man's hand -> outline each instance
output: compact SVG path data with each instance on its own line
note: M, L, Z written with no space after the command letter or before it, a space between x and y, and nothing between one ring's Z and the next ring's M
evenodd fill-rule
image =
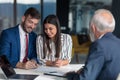
M70 72L69 72L65 74L66 78L69 80L79 80L79 74L74 71Z
M18 62L16 66L16 68L27 69L33 69L38 67L38 64L35 62L37 61L31 60L27 61L26 63Z
M80 74L83 69L84 68L80 68L77 72L76 70L76 73Z
M79 80L79 75L83 69L84 68L80 68L79 70L75 72L76 71L69 72L64 75L66 76L68 80Z
M38 64L34 61L30 60L31 61L27 61L25 64L25 69L34 69L38 67Z

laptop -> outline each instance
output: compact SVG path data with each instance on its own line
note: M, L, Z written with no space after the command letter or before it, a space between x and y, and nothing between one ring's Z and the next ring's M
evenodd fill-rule
M13 79L26 80L33 80L39 75L33 75L27 74L29 75L25 74L16 74L15 70L13 68L10 64L5 55L1 55L3 56L0 56L0 65L6 79Z

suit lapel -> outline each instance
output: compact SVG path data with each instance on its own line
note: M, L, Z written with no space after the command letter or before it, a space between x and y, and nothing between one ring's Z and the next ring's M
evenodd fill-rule
M32 35L33 34L29 33L29 43L28 47L29 45L28 50L28 57L30 52L31 46L32 42L31 44L32 40Z
M15 29L15 34L17 45L18 56L20 56L20 46L21 48L20 43L20 39L19 30L18 25Z

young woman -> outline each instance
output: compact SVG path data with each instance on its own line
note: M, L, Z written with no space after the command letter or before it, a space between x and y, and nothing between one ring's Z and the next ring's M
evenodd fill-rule
M36 44L37 48L37 53L38 61L41 63L45 63L45 65L50 66L54 66L58 67L69 64L71 60L72 46L72 41L71 36L67 34L62 33L61 34L59 21L56 15L48 15L45 19L43 23L43 34L39 35L37 38Z

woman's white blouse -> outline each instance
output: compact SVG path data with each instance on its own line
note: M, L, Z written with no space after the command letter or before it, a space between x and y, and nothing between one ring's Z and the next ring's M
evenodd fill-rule
M56 54L55 46L54 42L50 41L50 48L52 48L51 51L52 49L52 53L50 54L48 54L48 50L47 49L47 53L44 60L43 58L43 54L44 56L43 49L43 38L40 34L37 38L36 42L37 54L37 58L39 62L39 63L43 63L47 61L45 60L49 60L54 61L55 59L55 52ZM65 59L69 60L69 63L71 61L72 47L72 41L71 36L67 34L61 33L61 48L62 48L60 52L60 56L59 59L65 60Z

